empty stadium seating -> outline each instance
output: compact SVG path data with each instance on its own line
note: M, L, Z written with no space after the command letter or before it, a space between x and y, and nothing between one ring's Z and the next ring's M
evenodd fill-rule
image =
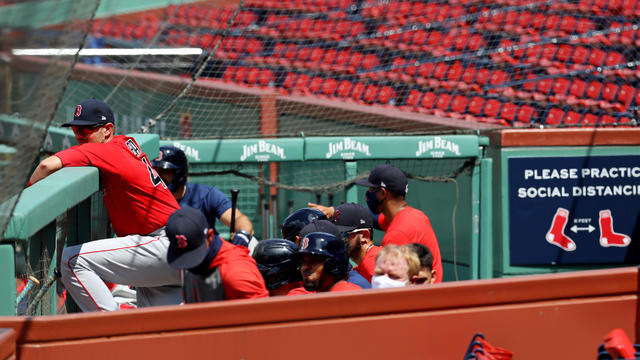
M392 0L388 2L337 0L298 0L268 1L248 0L236 15L236 5L217 6L205 2L167 6L161 17L150 15L135 23L115 18L97 19L90 28L93 36L136 42L156 42L170 46L195 46L211 51L222 41L213 57L223 61L207 73L211 78L241 85L276 90L284 94L321 97L367 105L392 107L401 110L510 126L531 124L562 125L631 123L640 100L637 88L640 72L634 63L640 42L640 0L580 0L565 2L510 0L484 1L458 0L449 2ZM233 18L233 25L225 35L225 29Z

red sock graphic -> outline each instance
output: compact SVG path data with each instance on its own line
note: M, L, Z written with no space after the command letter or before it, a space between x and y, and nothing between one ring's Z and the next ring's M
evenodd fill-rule
M631 241L630 237L626 235L614 232L613 227L613 221L610 210L603 210L599 212L600 236L600 242L601 246L605 247L614 246L621 247L625 247L629 245Z
M561 248L566 251L573 251L577 248L575 242L564 234L564 229L567 222L569 211L562 208L558 208L552 222L551 227L546 235L546 239L549 243L557 246Z

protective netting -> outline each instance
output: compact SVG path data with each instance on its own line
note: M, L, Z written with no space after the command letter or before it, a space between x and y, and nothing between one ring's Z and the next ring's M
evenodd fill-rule
M31 75L24 75L19 68L29 65L20 58L11 55L11 50L19 48L42 48L42 47L79 49L86 39L88 22L94 15L99 2L86 0L49 4L39 10L46 10L46 14L39 14L29 11L29 7L40 2L4 2L0 5L1 23L0 21L2 57L0 56L1 81L0 100L0 116L15 115L23 120L22 126L11 126L6 123L0 125L0 155L3 159L0 163L0 180L4 188L0 196L0 239L18 198L17 194L25 187L28 177L33 169L32 164L37 160L45 135L45 130L53 120L63 98L70 74L76 60L75 56L49 58L45 61L40 61ZM44 32L37 27L36 20L45 17L58 20L55 27Z
M221 163L217 164L194 164L190 166L189 181L215 186L229 197L230 189L239 189L238 208L252 220L258 238L279 236L279 227L283 219L294 210L307 206L308 202L334 206L346 202L346 191L353 187L356 179L366 178L372 168L379 164L388 163L401 169L409 178L411 193L428 194L429 202L410 196L410 203L416 206L433 206L449 222L459 201L458 179L468 179L475 161L464 159L428 160L368 160L358 161L356 173L348 175L344 161L301 161L276 163L244 164ZM447 200L446 206L438 201L431 203L436 197L435 192ZM365 188L358 187L358 203L363 201ZM222 234L228 233L228 229L217 222L216 229ZM266 204L268 213L263 212ZM469 187L468 180L464 186Z
M121 55L81 56L55 123L68 119L75 103L91 95L108 101L118 114L120 132L149 131L158 133L164 138L206 138L316 135L358 135L380 133L426 133L507 127L554 126L636 126L637 95L637 48L640 11L633 0L517 1L399 1L299 0L277 1L248 0L236 2L202 2L174 5L139 13L97 19L91 23L86 46L93 49L159 49L194 48L204 50L200 55ZM49 28L39 31L39 37L59 31ZM22 96L29 96L19 87L14 91ZM21 57L22 62L31 62L33 58Z

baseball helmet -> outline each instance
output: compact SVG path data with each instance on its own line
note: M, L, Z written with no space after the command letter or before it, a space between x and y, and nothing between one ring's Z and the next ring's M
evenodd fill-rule
M345 242L331 234L322 232L313 232L305 236L302 240L297 256L301 257L304 255L317 255L325 257L324 267L324 271L333 275L339 278L346 278L348 271L349 259Z
M169 189L172 193L176 191L181 187L187 183L188 162L186 156L183 151L178 148L171 146L160 146L158 157L152 161L152 165L154 168L169 169L175 169L175 174L171 183L167 184Z
M311 223L322 219L326 220L327 218L325 214L319 210L311 208L303 208L295 211L288 216L282 223L281 230L283 238L288 240L295 241L295 238L305 226Z
M251 256L256 260L257 266L265 281L267 289L272 290L284 285L302 280L300 269L300 259L294 256L298 250L297 245L293 242L283 239L269 239L258 242Z

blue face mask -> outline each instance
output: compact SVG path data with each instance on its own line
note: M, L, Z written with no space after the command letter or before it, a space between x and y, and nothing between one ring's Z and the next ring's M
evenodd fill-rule
M368 206L372 213L377 214L381 213L378 209L382 203L377 197L377 190L372 192L367 190L366 195L366 202Z

